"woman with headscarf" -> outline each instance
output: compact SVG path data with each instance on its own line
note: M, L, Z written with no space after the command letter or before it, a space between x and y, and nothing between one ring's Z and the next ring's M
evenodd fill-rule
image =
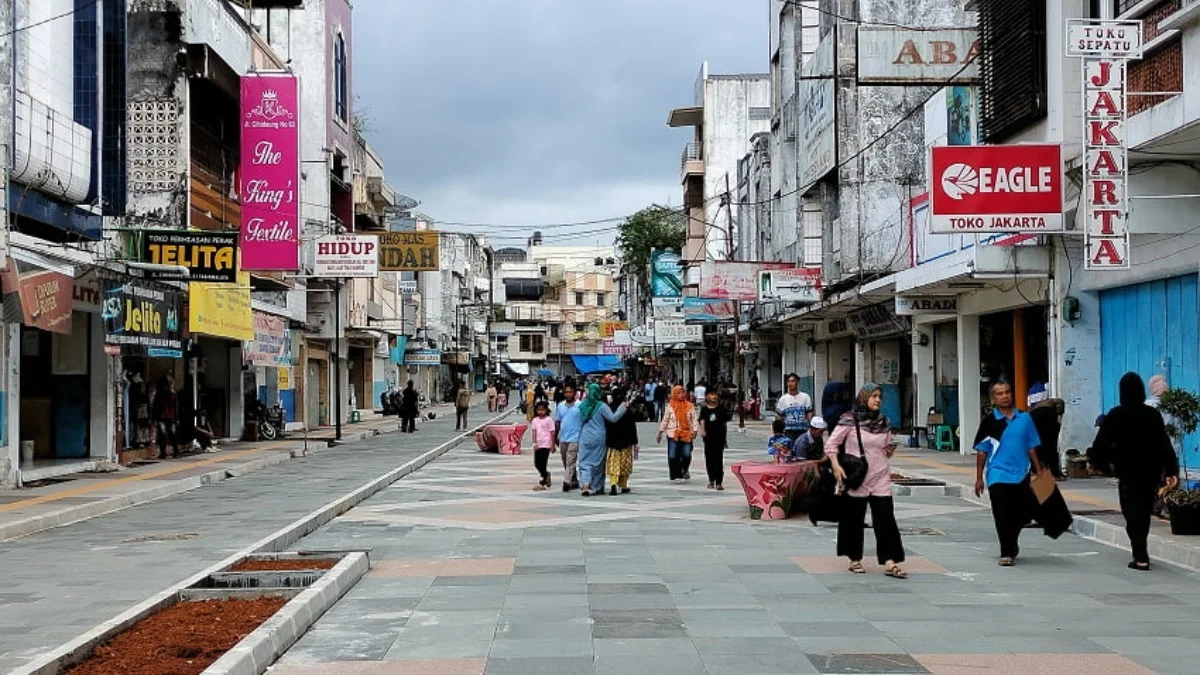
M401 419L401 428L402 432L411 433L415 431L415 419L419 416L418 403L418 396L412 380L408 380L406 388L402 391L399 412Z
M637 420L640 415L635 412L626 413L618 422L606 422L607 446L606 470L610 486L610 495L616 495L619 489L622 494L627 494L631 491L627 483L632 472L634 448L638 445ZM621 404L626 403L626 391L622 388L618 388L613 391L608 407L615 413Z
M868 383L859 391L852 410L843 414L825 446L825 453L830 458L834 475L841 487L847 475L839 462L839 448L847 454L865 458L867 465L866 475L861 485L853 489L843 489L842 510L838 528L837 555L850 558L849 572L862 575L866 571L862 564L866 509L870 507L877 550L877 559L889 577L904 579L908 575L899 565L905 561L905 553L894 513L890 461L896 449L889 419L881 413L882 391L878 384Z
M1106 414L1092 447L1104 450L1100 455L1110 460L1118 480L1119 500L1134 558L1127 567L1141 571L1149 571L1150 565L1147 544L1152 509L1158 488L1165 479L1168 489L1174 489L1178 484L1178 460L1159 411L1145 403L1146 397L1145 385L1139 375L1129 371L1119 381L1119 404Z
M671 482L690 479L690 466L694 439L699 431L699 410L689 399L687 391L678 385L673 388L669 405L659 427L656 439L660 443L665 432L668 439L668 461Z
M588 385L586 398L579 405L580 416L583 422L579 445L578 464L578 476L582 496L601 495L604 491L604 466L607 448L607 437L606 422L616 422L622 419L627 410L626 404L622 403L614 410L605 405L603 393L600 386L594 382Z

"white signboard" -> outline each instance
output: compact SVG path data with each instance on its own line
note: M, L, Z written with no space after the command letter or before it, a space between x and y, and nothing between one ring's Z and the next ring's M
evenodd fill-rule
M653 317L657 319L682 319L683 315L683 298L656 297L652 299Z
M979 79L979 70L977 60L980 50L977 30L973 28L947 28L923 30L887 27L863 26L858 29L858 78L860 82L905 84L916 83L936 83L942 86L952 82L969 82Z
M802 151L801 169L798 180L804 191L836 166L835 102L836 94L836 84L834 78L834 37L831 33L821 41L811 59L803 68L800 87Z
M614 332L612 340L615 345L620 346L629 346L633 344L630 330L616 330Z
M313 275L317 277L344 278L378 278L378 238L372 235L340 234L320 237L314 241L315 249Z
M516 334L516 324L513 322L493 322L491 327L492 337L504 338L509 337Z
M1069 19L1067 23L1067 33L1066 50L1068 56L1079 57L1102 57L1116 59L1142 59L1143 43L1142 21L1093 21L1085 19Z
M897 316L949 315L957 314L958 308L958 296L896 296L895 301L895 312Z
M703 336L703 327L698 325L689 325L682 321L666 320L659 320L654 323L655 335L659 343L694 342L702 342Z
M791 268L785 269L763 270L759 272L758 287L758 301L763 302L814 303L821 301L820 269Z
M418 282L415 280L398 281L398 288L401 295L415 295L418 291Z
M604 339L602 343L602 353L608 355L628 355L632 353L632 348L631 344L625 345L618 344L615 339Z

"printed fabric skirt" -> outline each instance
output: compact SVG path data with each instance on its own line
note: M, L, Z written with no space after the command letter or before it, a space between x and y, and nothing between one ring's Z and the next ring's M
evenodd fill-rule
M610 478L623 477L627 477L632 474L633 464L633 453L632 448L625 448L621 449L613 448L608 448L606 464L606 473Z

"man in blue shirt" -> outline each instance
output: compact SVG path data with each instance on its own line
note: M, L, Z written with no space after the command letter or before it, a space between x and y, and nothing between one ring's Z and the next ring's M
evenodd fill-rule
M563 486L563 493L579 487L577 468L579 445L583 422L575 396L574 386L566 383L563 388L564 400L557 404L553 417L556 424L556 435L557 443L561 452L565 475Z
M1042 470L1037 455L1037 449L1041 442L1032 419L1028 414L1015 408L1011 386L1003 379L991 384L990 395L995 410L981 421L974 443L977 456L976 496L988 491L1000 547L999 565L1007 567L1013 565L1019 553L1019 535L1032 516L1031 507L1034 499L1030 485L1030 469Z

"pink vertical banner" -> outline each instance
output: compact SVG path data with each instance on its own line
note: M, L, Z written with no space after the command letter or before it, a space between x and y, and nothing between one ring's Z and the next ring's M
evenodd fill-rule
M299 266L299 118L298 79L290 73L249 73L241 78L241 108L242 116L240 178L242 207L240 238L242 270L297 270Z

